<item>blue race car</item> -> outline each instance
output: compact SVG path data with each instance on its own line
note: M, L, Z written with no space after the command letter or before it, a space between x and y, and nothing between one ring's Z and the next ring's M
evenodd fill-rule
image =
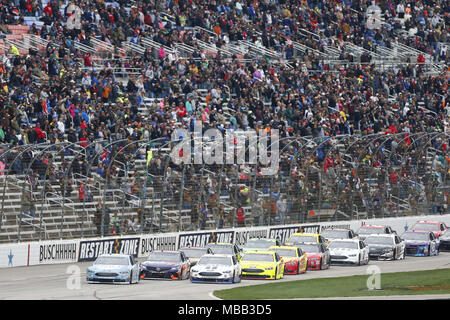
M141 265L140 274L141 279L169 279L178 280L189 279L190 275L190 262L189 260L182 251L152 251Z
M130 284L139 282L139 278L140 268L139 263L134 260L133 256L120 254L103 254L98 257L91 267L87 268L87 273L86 278L88 283L115 283Z
M401 237L405 242L405 249L407 255L418 256L422 256L439 255L439 240L432 231L406 231Z

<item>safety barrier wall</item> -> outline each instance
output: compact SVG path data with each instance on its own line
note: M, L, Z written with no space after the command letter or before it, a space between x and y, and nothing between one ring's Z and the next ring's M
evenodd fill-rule
M334 228L350 228L357 232L361 224L382 225L389 225L400 235L417 221L423 220L430 221L440 221L450 226L450 214L438 216L434 215L394 218L329 222L313 224L304 224L282 225L259 227L226 229L141 235L135 236L110 237L87 239L44 241L25 243L0 245L0 268L67 263L94 261L102 253L113 253L130 254L138 258L145 258L152 250L176 250L184 246L205 246L209 243L215 242L232 243L242 246L251 238L278 238L283 242L287 240L292 233L299 232L315 233L325 229Z

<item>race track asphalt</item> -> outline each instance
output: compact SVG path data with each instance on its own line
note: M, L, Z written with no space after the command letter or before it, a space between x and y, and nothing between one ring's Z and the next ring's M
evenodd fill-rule
M93 263L76 263L72 264L46 265L0 269L0 299L40 299L107 300L114 299L127 300L131 299L162 300L209 300L214 298L211 294L214 290L265 283L265 280L243 280L238 284L220 284L192 283L188 280L179 281L175 280L141 280L138 284L128 285L100 284L86 284L86 268ZM450 252L442 252L439 256L425 257L408 257L404 260L392 261L370 261L369 266L375 265L380 268L381 273L441 269L450 267ZM285 276L281 281L288 281L305 279L359 275L367 274L367 266L336 266L332 265L330 269L321 271L309 271L305 274ZM70 273L71 270L80 270L79 277ZM449 298L449 296L441 296L438 298Z

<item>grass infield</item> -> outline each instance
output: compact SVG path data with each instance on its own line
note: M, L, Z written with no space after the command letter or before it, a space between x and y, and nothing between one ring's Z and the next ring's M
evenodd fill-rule
M327 278L303 280L284 282L279 282L214 291L214 295L221 299L230 300L276 299L315 298L338 297L375 296L404 295L439 294L450 294L450 268L445 269L392 273L380 273L381 290L369 290L367 287L368 278L372 275L361 275L345 277Z

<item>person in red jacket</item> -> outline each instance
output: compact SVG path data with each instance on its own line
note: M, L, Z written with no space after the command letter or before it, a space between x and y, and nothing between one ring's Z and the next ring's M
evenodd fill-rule
M40 127L40 126L38 123L37 126L36 125L35 130L37 138L37 142L40 143L41 143L45 142L46 136L45 134Z

